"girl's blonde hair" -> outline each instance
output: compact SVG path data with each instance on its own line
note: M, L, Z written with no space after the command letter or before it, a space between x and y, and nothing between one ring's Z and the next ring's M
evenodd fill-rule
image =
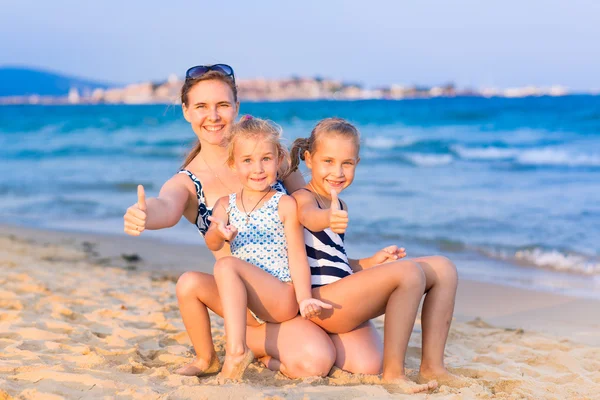
M253 117L248 114L240 119L240 121L234 125L225 139L227 143L228 153L228 164L233 166L234 158L234 151L236 142L241 138L248 139L260 139L267 140L275 146L277 152L276 157L282 162L278 174L278 179L283 180L292 172L290 169L290 158L288 150L282 143L282 130L280 126L271 121Z
M347 121L341 118L327 118L318 122L308 138L299 138L294 141L291 150L291 162L290 169L292 173L297 170L301 159L305 161L305 152L308 151L311 155L315 153L318 141L325 135L336 135L352 139L354 142L358 153L360 149L360 135L358 129L353 125Z

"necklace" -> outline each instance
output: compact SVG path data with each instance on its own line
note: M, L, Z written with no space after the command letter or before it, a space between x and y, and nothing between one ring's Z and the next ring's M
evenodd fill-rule
M270 187L254 206L251 210L250 212L247 212L244 204L243 197L243 191L244 189L242 187L241 195L241 199L242 207L246 216L246 224L248 224L250 220L250 217L252 213L260 203L266 196L266 195L270 193L271 189Z
M323 199L319 193L316 190L312 184L312 182L309 182L309 185L312 190L312 191L317 197L317 202L321 204L322 204L323 207L325 207L325 203Z
M229 188L221 179L217 173L213 170L203 157L199 155L199 156L208 168L217 179L228 191L228 193L233 193L234 191Z

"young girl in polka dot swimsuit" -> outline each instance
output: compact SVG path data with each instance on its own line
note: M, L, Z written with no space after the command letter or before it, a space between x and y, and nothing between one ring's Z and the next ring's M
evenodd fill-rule
M298 221L296 200L272 188L277 178L285 178L289 164L289 154L280 141L280 129L268 121L250 117L245 117L233 127L228 138L229 164L237 174L243 186L241 191L219 199L214 206L210 226L205 236L206 244L210 250L217 251L226 245L230 246L232 256L220 258L215 265L214 274L221 298L227 338L225 362L221 372L221 378L240 380L246 368L253 361L253 355L246 343L246 324L257 325L265 321L281 322L294 318L299 312L305 318L311 318L320 314L322 309L333 306L313 298L311 292L311 276L304 245L303 228Z

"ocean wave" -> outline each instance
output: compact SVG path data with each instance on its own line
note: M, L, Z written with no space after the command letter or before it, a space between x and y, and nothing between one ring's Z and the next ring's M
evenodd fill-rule
M512 262L521 265L550 269L557 271L574 273L588 275L600 275L600 260L594 257L570 251L563 251L555 249L546 249L539 247L531 247L533 248L512 249L499 249L481 248L480 251L489 257Z
M410 137L394 138L381 136L377 136L372 138L365 138L365 147L373 149L385 149L383 150L398 148L406 147L411 145L417 142L417 138Z
M436 154L414 153L406 153L402 155L410 162L414 165L424 167L432 167L446 165L450 164L454 161L454 157L450 154Z
M537 166L560 166L583 167L587 166L592 167L600 167L600 154L589 154L570 152L560 149L547 148L545 149L537 149L525 151L517 156L516 160L520 165Z
M500 160L513 159L519 154L520 150L512 148L486 147L474 148L470 148L460 145L455 145L450 148L462 159L469 160Z

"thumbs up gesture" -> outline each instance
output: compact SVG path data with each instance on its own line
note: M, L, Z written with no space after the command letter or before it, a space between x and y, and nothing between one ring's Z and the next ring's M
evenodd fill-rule
M224 221L211 216L207 218L210 221L212 226L213 222L216 226L217 230L226 242L230 242L234 239L238 232L237 228L232 225L227 225Z
M345 233L349 220L348 216L348 212L340 209L340 205L337 193L335 190L331 190L331 195L330 218L330 227L333 232L340 234Z
M128 208L124 216L124 232L133 236L139 236L145 229L147 216L146 212L147 208L144 189L142 185L138 185L137 191L138 199L137 203L134 204Z

